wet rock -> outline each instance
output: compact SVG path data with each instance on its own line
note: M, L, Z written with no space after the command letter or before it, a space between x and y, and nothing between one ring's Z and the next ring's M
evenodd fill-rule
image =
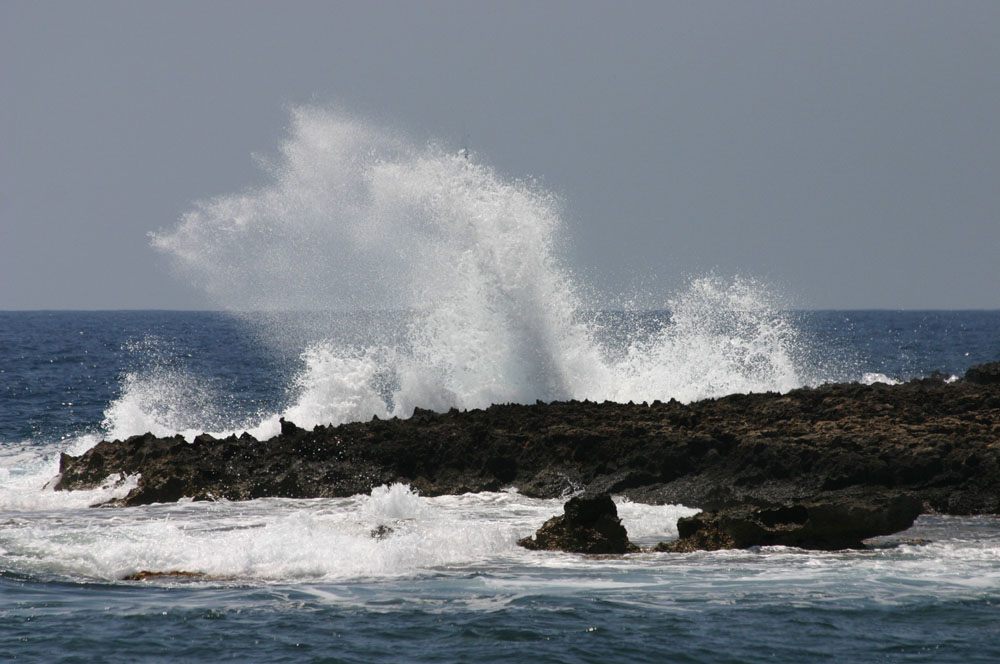
M306 431L299 427L292 422L287 420L283 417L279 417L279 422L281 435L292 435L304 433Z
M584 487L578 480L574 480L567 472L549 468L545 468L519 488L520 493L530 498L547 498L555 496L563 497L581 492Z
M883 500L845 499L805 503L782 507L760 508L746 506L714 512L704 512L678 520L679 538L672 542L660 543L653 550L668 552L689 552L699 550L740 549L756 546L789 546L807 549L828 550L862 548L864 539L900 532L910 527L922 510L922 503L909 496L898 496Z
M542 525L533 537L527 537L518 541L518 545L531 550L555 550L568 552L594 554L619 554L638 551L637 547L629 542L626 530L618 517L616 506L608 494L573 497L564 506L564 514L552 518Z
M154 579L197 580L207 578L205 574L196 572L178 571L153 571L143 570L143 571L125 576L122 580L129 581L142 581Z
M620 494L648 504L679 503L707 510L788 505L853 496L876 500L908 492L929 510L950 515L1000 513L1000 382L993 381L1000 364L971 368L962 381L916 380L898 385L833 384L778 393L735 395L692 403L627 404L580 402L495 405L483 410L440 413L419 409L411 420L389 419L304 429L285 420L281 434L263 442L247 434L219 439L201 435L189 444L179 437L135 436L124 441L102 442L80 456L63 455L56 490L95 488L110 476L139 476L136 488L113 505L137 505L188 498L242 500L263 497L346 497L392 482L408 483L425 496L516 488L535 498L561 498L579 491Z
M969 369L964 376L964 380L972 383L983 385L991 385L1000 384L1000 362L994 362L992 363L974 366Z
M392 527L381 524L370 531L370 538L377 540L382 540L391 535L395 531Z

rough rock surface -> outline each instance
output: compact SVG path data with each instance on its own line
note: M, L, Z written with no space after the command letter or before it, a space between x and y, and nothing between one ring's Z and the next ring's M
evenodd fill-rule
M892 534L909 528L921 511L921 502L909 496L902 495L882 500L845 499L821 502L813 502L775 508L736 507L716 512L704 512L678 520L679 539L659 544L654 551L683 552L781 545L810 549L833 550L863 547L863 540L873 537Z
M531 550L554 550L577 553L600 554L619 554L638 551L638 547L629 542L626 530L619 519L615 504L608 494L572 497L564 506L564 514L550 519L537 531L535 536L520 539L517 544Z
M406 482L426 496L517 487L528 496L558 498L584 489L592 493L617 493L646 503L680 503L709 510L745 505L768 507L851 497L878 500L906 492L922 502L924 509L950 514L1000 513L1000 384L989 378L1000 373L1000 363L970 369L966 379L949 384L936 377L896 385L835 384L780 393L736 395L693 403L631 404L572 402L530 405L497 405L483 410L441 413L419 410L408 420L381 420L305 430L285 421L281 435L261 442L246 434L218 440L205 434L188 443L179 437L158 439L150 434L99 444L79 457L63 455L57 489L92 488L110 476L141 474L137 486L117 505L137 505L188 498L240 500L268 496L303 497L351 496L390 482Z
M126 576L121 580L130 581L139 581L169 579L170 580L197 580L206 579L207 575L195 572L179 571L155 571L144 570Z
M985 385L990 384L1000 384L1000 362L993 363L971 367L967 372L965 376L965 380L973 383Z

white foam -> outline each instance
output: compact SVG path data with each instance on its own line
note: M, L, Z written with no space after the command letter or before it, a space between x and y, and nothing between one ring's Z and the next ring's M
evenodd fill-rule
M308 349L303 356L307 368L297 377L297 389L301 391L298 400L285 414L288 419L302 426L309 428L318 424L337 423L369 419L374 415L388 417L387 406L377 387L377 376L379 365L377 359L363 352L344 356L328 344L321 344Z
M114 580L144 570L164 572L180 571L204 574L218 580L233 579L288 580L333 580L427 574L445 566L474 564L509 555L523 555L514 543L559 509L558 501L532 501L510 493L429 499L419 497L403 485L377 488L368 496L330 500L263 500L244 503L193 503L110 510L64 509L33 513L29 518L12 518L0 532L0 547L6 564L25 571Z
M87 435L65 440L61 445L48 446L0 444L0 513L30 512L86 507L124 496L135 486L138 477L109 477L97 489L80 491L56 491L52 488L59 469L59 453L64 452L77 457L101 440L98 435Z
M902 383L901 380L888 377L884 374L876 372L867 372L862 375L860 382L865 385L873 385L878 383L890 385L898 385Z
M220 437L247 432L260 438L269 438L280 431L279 415L272 414L235 418L227 410L227 395L220 394L210 380L194 375L178 363L171 343L153 336L147 336L125 345L122 349L127 355L130 366L121 376L121 394L107 406L101 428L103 437L110 440L148 433L163 437L179 434L189 440L204 432Z
M773 296L760 283L740 278L729 281L714 276L695 279L687 291L669 301L670 322L649 340L639 340L629 344L625 357L614 366L613 393L604 398L620 401L638 401L675 398L685 402L739 392L787 391L803 384L804 379L797 364L798 335L787 316L776 308Z
M141 571L206 574L201 583L220 584L255 582L296 583L332 602L365 602L334 592L344 581L438 578L443 574L462 580L462 596L473 602L484 591L496 601L486 601L481 608L488 611L520 596L540 593L621 592L623 601L650 602L669 601L679 593L720 598L765 592L850 595L891 603L930 593L937 597L977 597L1000 588L1000 547L995 523L987 519L921 518L913 532L915 537L931 537L934 542L847 552L810 552L780 547L680 555L651 553L608 557L528 551L516 546L516 540L532 533L549 518L562 512L562 500L535 500L510 492L423 498L403 485L392 485L353 498L304 500L270 499L243 502L183 503L132 508L90 509L83 495L53 494L52 502L1 506L0 566L13 572L78 580L118 580ZM650 506L617 499L619 513L632 541L647 545L676 537L676 519L697 511L681 506ZM165 577L152 583L189 582Z
M6 506L9 520L0 531L0 551L5 565L30 573L44 572L75 577L117 579L145 570L157 572L183 571L208 575L217 582L229 579L289 580L335 580L423 575L454 566L509 564L516 561L549 564L515 545L517 539L533 533L546 519L562 512L562 500L533 500L512 492L422 498L403 484L375 488L370 495L344 499L300 500L269 499L239 503L188 503L108 510L86 509L87 502L78 499L46 504L32 503L30 512L18 512L18 506ZM648 506L619 501L622 519L634 538L660 541L676 536L676 518L696 511L678 506ZM108 488L89 496L111 496Z
M638 544L648 545L674 539L678 536L677 527L677 519L698 514L701 510L680 505L650 505L639 503L635 503L620 497L615 499L619 516L629 535L629 539Z
M153 235L153 245L171 256L176 268L231 310L402 310L408 319L401 337L363 341L365 330L355 330L349 341L332 335L301 350L305 367L290 390L294 399L284 416L304 426L410 414L416 406L438 410L480 408L495 403L580 399L628 401L691 400L735 392L788 390L805 382L797 362L800 339L775 298L760 284L747 279L699 278L667 304L672 318L654 334L606 340L589 320L588 306L556 251L562 224L558 199L534 183L506 178L475 160L431 146L415 146L398 135L344 115L309 107L294 110L290 135L270 169L271 183L259 189L201 203L172 229ZM122 399L108 410L108 429L118 434L203 430L186 416L200 407L210 415L210 400L199 394L178 393L177 382L149 372L126 379ZM271 316L261 327L277 343L307 336L291 331L292 317ZM275 432L276 413L241 428ZM182 398L185 407L170 410Z

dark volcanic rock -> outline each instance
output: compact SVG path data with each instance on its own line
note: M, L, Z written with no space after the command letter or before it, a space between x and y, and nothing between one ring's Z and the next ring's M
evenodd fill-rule
M973 366L965 373L964 380L970 382L984 385L991 384L1000 384L1000 361L988 364Z
M564 506L564 514L548 520L536 533L535 537L527 537L517 541L520 546L534 550L554 550L577 553L600 554L617 554L639 551L629 542L626 530L618 518L616 506L608 494L572 497Z
M678 520L679 539L659 544L654 551L683 552L782 545L808 549L833 550L863 547L863 540L873 537L892 534L909 528L921 511L921 503L909 496L898 496L883 500L845 499L762 509L746 506L714 512L705 512Z
M261 442L248 435L218 439L203 434L190 444L177 437L160 439L149 434L100 444L78 457L63 455L57 489L92 488L110 476L140 474L137 487L117 505L137 505L189 497L195 500L351 496L391 482L406 482L425 496L499 490L513 486L534 497L559 498L578 491L616 493L647 503L680 503L712 511L743 505L767 507L838 499L847 496L881 499L907 492L923 503L925 509L950 514L1000 513L1000 383L991 380L1000 364L969 369L965 379L950 384L931 378L895 385L836 384L777 393L738 395L692 403L631 404L574 402L529 405L496 405L480 411L437 413L421 410L408 420L379 420L306 430L285 420L280 436Z
M203 573L180 571L155 571L143 570L143 571L125 576L122 580L129 581L144 581L152 579L157 580L161 579L180 580L200 580L208 577Z

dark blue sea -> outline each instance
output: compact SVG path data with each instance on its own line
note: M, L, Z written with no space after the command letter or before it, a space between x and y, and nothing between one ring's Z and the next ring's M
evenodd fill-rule
M100 440L140 433L275 433L280 414L304 425L406 415L416 406L474 408L496 402L559 398L691 400L741 391L780 391L830 381L894 382L937 372L957 377L974 364L1000 360L1000 311L845 311L787 312L745 305L726 307L681 302L669 313L598 312L563 322L554 344L539 325L497 337L495 321L472 327L415 313L316 314L177 312L0 312L0 660L22 662L834 662L1000 662L1000 519L922 516L908 533L872 541L865 551L816 553L778 547L732 552L594 557L523 551L513 543L561 510L561 501L530 500L512 491L427 499L398 484L347 499L193 503L114 509L90 507L134 487L135 478L113 477L95 491L52 492L60 452L80 453ZM645 544L676 537L676 519L694 511L684 506L648 506L617 500L631 538ZM124 577L144 571L200 574L129 582ZM370 537L371 528L389 522L395 530L382 541Z

